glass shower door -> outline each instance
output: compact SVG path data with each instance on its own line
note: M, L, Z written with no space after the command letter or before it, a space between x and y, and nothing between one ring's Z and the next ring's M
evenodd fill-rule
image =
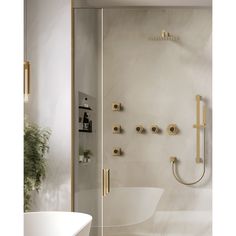
M74 200L73 198L74 205L73 210L77 212L81 212L89 214L93 217L90 236L98 236L102 235L102 170L102 96L101 70L102 66L101 55L101 9L73 9L74 23L74 80L74 155L73 159L74 167Z
M116 8L108 7L104 9L83 8L74 9L74 43L75 71L74 97L76 111L74 115L75 122L74 169L74 207L75 211L91 214L93 218L91 236L96 236L191 235L211 236L211 69L211 8L179 7L142 7ZM170 157L176 157L178 161L178 173L184 181L193 181L201 175L202 163L196 164L196 130L192 127L196 122L196 95L201 95L207 106L205 154L206 162L206 172L204 178L194 186L183 185L176 181L171 168ZM168 127L174 127L179 130L171 135ZM162 35L167 36L167 40L157 40ZM204 154L202 149L200 155Z
M103 199L103 236L170 235L211 235L211 151L210 125L206 130L206 137L207 163L205 176L199 183L193 186L186 186L177 182L172 173L170 158L174 156L178 158L177 168L182 179L188 182L192 182L201 176L203 163L196 164L196 130L192 127L196 122L196 95L200 94L207 106L207 111L211 110L211 10L207 8L133 8L107 8L103 10L103 155L104 169L110 169L107 194ZM178 132L171 135L167 128L172 126L178 128ZM162 35L176 37L165 40L156 40ZM210 124L210 112L206 122ZM200 157L204 157L202 148Z

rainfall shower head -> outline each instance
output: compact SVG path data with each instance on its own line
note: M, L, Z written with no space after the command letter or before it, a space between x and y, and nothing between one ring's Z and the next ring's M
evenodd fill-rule
M168 40L173 41L178 41L179 39L179 37L177 36L175 36L165 30L162 30L161 34L158 36L153 36L149 37L149 40L156 41Z

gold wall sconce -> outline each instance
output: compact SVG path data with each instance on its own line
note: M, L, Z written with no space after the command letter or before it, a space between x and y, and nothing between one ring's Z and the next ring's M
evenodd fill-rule
M121 111L122 105L121 107L121 103L117 102L113 102L112 105L112 111Z
M30 63L29 61L25 61L24 64L24 102L28 102L29 101L30 89Z
M122 129L120 125L113 125L112 130L113 134L117 134L121 133Z
M152 125L151 128L152 133L159 133L160 130L158 126L156 125Z
M167 128L167 131L169 135L177 135L179 132L179 130L176 124L169 124Z
M113 156L121 156L122 155L122 151L120 147L114 147L112 153Z
M137 125L135 129L137 133L140 133L141 134L145 132L145 130L143 126L141 125Z

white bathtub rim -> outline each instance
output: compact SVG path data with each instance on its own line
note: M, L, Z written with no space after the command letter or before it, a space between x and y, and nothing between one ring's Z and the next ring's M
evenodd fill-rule
M88 219L84 222L84 223L80 225L76 231L76 232L73 233L73 236L77 235L80 231L84 229L87 225L91 224L92 220L93 219L91 215L84 213L77 212L61 211L38 211L36 212L24 212L24 215L44 215L42 214L53 215L55 214L59 215L57 214L64 215L71 215L69 216L74 215L74 216L78 215L82 215ZM25 223L25 218L24 221Z

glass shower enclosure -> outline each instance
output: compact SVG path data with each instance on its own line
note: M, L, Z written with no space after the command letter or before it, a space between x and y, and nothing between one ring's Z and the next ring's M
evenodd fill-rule
M196 235L211 236L211 231L211 117L211 35L212 31L211 8L209 1L189 1L189 6L181 5L165 5L163 1L84 1L74 0L73 5L73 113L73 187L72 198L74 211L88 213L93 217L90 236L112 236L171 235L171 236Z

